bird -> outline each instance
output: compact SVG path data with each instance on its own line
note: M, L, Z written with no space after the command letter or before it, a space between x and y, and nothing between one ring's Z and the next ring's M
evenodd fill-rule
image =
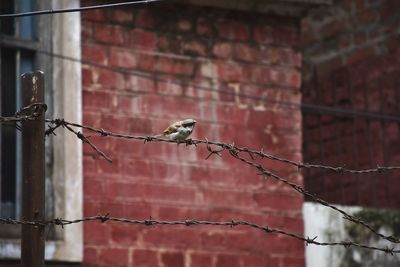
M196 123L196 120L192 119L186 119L184 120L178 121L173 123L166 128L163 132L164 133L154 136L155 137L160 137L164 136L174 141L182 141L188 138L193 131Z

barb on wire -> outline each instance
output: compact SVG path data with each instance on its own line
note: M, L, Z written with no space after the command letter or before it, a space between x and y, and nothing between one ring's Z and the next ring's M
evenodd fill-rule
M281 177L267 170L260 164L255 163L241 156L240 153L244 153L250 156L253 160L257 156L264 158L275 160L290 164L304 165L304 163L299 163L285 159L270 155L262 151L257 151L244 147L239 147L232 144L210 141L208 139L202 140L195 140L191 139L186 141L179 141L187 144L185 145L192 145L205 144L209 153L207 159L214 154L221 156L221 152L228 151L230 155L239 160L256 169L261 175L271 177L289 186L302 195L309 197L315 201L340 213L344 216L344 218L354 223L359 224L366 228L379 237L394 243L400 243L399 238L392 236L387 236L380 233L367 223L358 218L347 213L343 210L319 198L315 195L309 192L299 185ZM47 122L57 125L49 129L49 132L53 132L53 130L61 125L78 136L77 137L92 146L93 149L103 157L110 160L107 156L89 141L80 133L72 129L72 127L78 127L99 134L104 137L108 136L112 137L129 139L142 140L145 142L150 142L154 141L163 142L176 143L176 141L150 136L137 136L114 133L88 126L75 123L68 122L62 119L58 119L54 120L47 120ZM400 167L385 167L390 170L400 169ZM351 170L356 173L366 173L365 169L361 171ZM309 168L313 168L320 165L305 165ZM220 148L218 150L211 148L210 144ZM324 166L324 168L330 169L335 167Z
M82 142L87 144L91 146L96 152L104 158L111 163L112 159L108 156L89 140L89 137L86 136L82 133L73 129L73 128L69 126L69 124L65 122L66 121L62 119L58 119L51 122L55 125L54 126L50 125L48 129L45 131L45 135L47 136L51 134L55 135L54 131L61 126L65 128L69 131L75 134Z
M34 120L44 112L47 110L47 105L43 103L33 103L29 105L20 109L19 111L15 112L14 116L8 116L6 117L0 116L0 124L10 125L14 126L17 130L21 131L22 129L20 125L17 123L20 123L24 121L33 120Z
M303 236L299 234L246 221L242 220L220 221L210 221L189 219L181 221L167 221L155 220L150 217L150 219L142 220L112 217L108 214L104 215L91 216L73 220L68 220L60 218L44 221L27 221L11 219L0 218L0 224L28 225L44 227L47 226L59 226L63 227L68 225L92 221L97 221L103 223L110 222L123 223L135 225L154 226L158 225L165 226L175 226L179 225L184 226L191 226L206 225L211 226L232 227L241 226L259 230L267 234L278 234L287 236L303 242L307 245L311 244L321 246L343 246L344 248L355 247L371 250L382 251L380 252L388 253L392 255L400 253L400 249L396 249L395 247L383 247L371 246L350 241L324 242L317 241L317 236L312 238Z

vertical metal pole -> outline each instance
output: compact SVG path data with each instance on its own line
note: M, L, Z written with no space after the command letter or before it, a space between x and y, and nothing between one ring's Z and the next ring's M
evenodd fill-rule
M45 128L44 119L44 111L36 120L24 121L22 124L22 214L22 220L44 220L45 204L45 153L44 132ZM45 239L43 226L22 225L21 267L44 267L44 249ZM26 73L21 76L22 98L22 105L25 107L33 103L44 103L44 74L40 71L31 73ZM34 112L34 107L26 112Z

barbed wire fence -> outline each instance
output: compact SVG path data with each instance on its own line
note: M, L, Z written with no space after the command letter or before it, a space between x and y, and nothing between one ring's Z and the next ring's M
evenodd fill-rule
M288 186L297 192L317 202L342 214L344 219L364 227L380 238L393 243L393 247L378 247L346 240L334 242L319 242L317 235L313 238L271 227L241 220L221 221L208 221L189 219L182 221L161 221L150 218L145 220L112 217L108 214L74 219L55 218L51 220L19 220L8 218L0 218L0 224L20 225L40 227L57 226L63 227L71 224L82 223L90 221L121 223L136 225L153 226L157 225L168 226L174 226L178 225L190 227L204 225L220 227L246 227L261 231L267 234L276 234L288 236L303 242L307 245L330 246L357 247L370 250L375 250L394 255L400 253L400 249L396 249L396 244L400 243L399 238L392 235L388 236L381 233L366 222L346 212L342 209L321 199L301 186L284 178L277 174L272 172L256 161L258 159L263 159L276 161L297 167L299 170L305 168L309 169L314 168L322 169L340 174L347 173L357 174L378 173L400 170L400 166L378 166L374 168L359 170L333 166L312 164L281 158L264 151L222 142L192 139L181 141L176 141L150 136L138 136L112 132L90 126L67 121L62 118L46 119L47 128L43 135L49 137L62 128L72 133L84 143L88 145L102 157L111 163L112 159L97 147L83 131L85 130L103 137L128 139L133 141L152 142L164 142L174 144L182 144L186 146L205 146L209 153L204 159L208 159L214 156L220 156L229 155L254 169L258 175L276 180ZM33 103L24 107L13 116L7 117L0 117L0 124L14 125L18 130L22 130L20 123L28 121L36 121L46 110L46 105L42 103Z
M187 146L205 146L209 153L204 159L209 159L213 156L221 156L228 155L253 168L257 174L267 179L271 178L289 187L299 193L343 215L344 219L367 229L379 238L393 243L393 247L381 247L368 245L346 240L334 242L319 242L317 236L311 238L303 235L242 220L220 221L209 221L190 219L179 221L162 221L151 218L143 220L113 217L108 214L91 216L82 218L72 219L56 218L49 220L40 219L22 220L7 218L0 218L0 224L18 225L27 226L32 232L45 227L55 226L64 227L69 225L94 221L105 223L121 223L133 225L154 226L183 226L192 227L204 225L216 227L245 227L253 229L269 234L275 234L287 236L303 242L307 245L311 244L321 246L342 246L346 248L353 247L384 252L392 255L399 254L400 250L396 246L400 241L399 237L383 234L366 222L355 216L349 214L339 207L329 203L301 186L269 170L256 160L263 159L276 161L302 169L321 169L339 174L349 173L354 174L368 174L372 173L381 174L387 172L400 170L400 166L378 166L368 169L357 170L338 166L321 165L295 161L270 154L262 149L258 150L233 144L208 140L199 140L191 139L179 142L164 139L151 136L138 136L112 132L90 126L67 121L62 118L45 119L47 126L44 136L49 137L62 128L72 133L84 143L88 145L102 157L111 163L113 159L98 148L83 131L87 131L97 134L102 137L128 139L133 141L154 142L181 143ZM45 103L36 102L23 107L11 117L0 117L0 124L13 126L20 131L24 131L22 125L26 122L38 121L43 118L46 107ZM145 4L161 0L144 0L142 1L132 1L113 4L84 7L73 9L36 11L14 14L0 14L0 18L8 18L59 13L83 11L137 4ZM37 259L44 261L44 255L31 255ZM76 61L67 57L58 55L58 57Z

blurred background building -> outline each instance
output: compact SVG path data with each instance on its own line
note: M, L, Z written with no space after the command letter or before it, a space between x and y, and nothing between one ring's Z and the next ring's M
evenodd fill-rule
M99 128L136 135L155 135L177 119L194 118L198 121L192 138L215 140L259 149L290 160L359 169L400 164L398 73L400 69L399 60L400 2L395 0L292 0L268 1L189 0L185 1L163 1L128 7L14 19L1 20L1 115L13 114L19 107L18 75L31 69L44 69L50 117L63 117ZM385 245L374 238L282 184L257 176L252 169L229 157L204 159L208 153L206 149L159 143L142 144L128 140L92 136L91 140L114 160L111 164L67 134L58 134L48 141L47 170L47 203L48 217L72 218L102 214L135 219L184 220L245 220L328 241L355 240L362 243ZM77 266L192 267L203 266L224 267L276 266L280 267L323 266L397 266L399 258L354 249L313 247L286 236L263 233L245 228L185 227L151 227L89 222L51 231L46 247L46 255L50 266ZM324 199L362 217L382 231L398 233L399 173L339 174L313 169L300 170L279 162L264 160L266 167ZM19 217L20 136L13 128L1 127L1 217ZM107 3L103 1L0 1L1 14L51 8L69 8ZM3 227L0 231L0 266L15 266L19 254L18 231Z

